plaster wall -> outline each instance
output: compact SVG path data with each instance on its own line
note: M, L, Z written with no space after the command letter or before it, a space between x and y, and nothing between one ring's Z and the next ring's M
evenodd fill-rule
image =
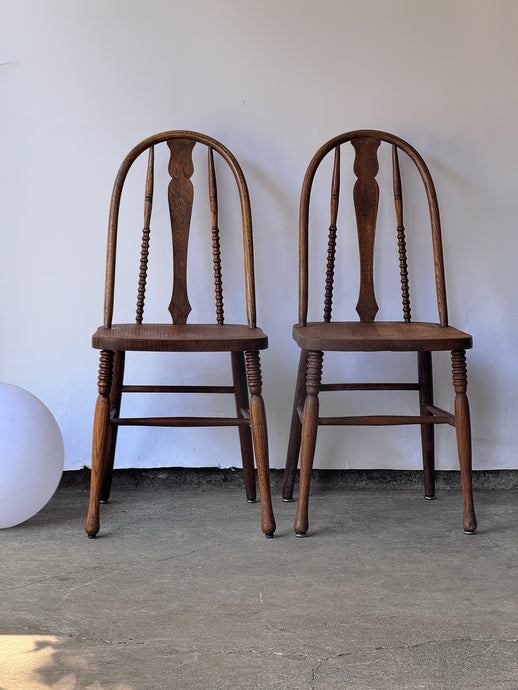
M323 142L339 132L362 127L392 131L415 145L429 165L437 187L442 217L451 323L473 334L475 346L468 359L475 469L518 468L518 389L516 273L518 200L518 90L516 86L518 5L514 0L390 0L262 0L129 1L5 0L0 4L0 119L0 218L2 242L0 281L0 379L27 388L45 402L58 420L65 439L67 470L89 465L98 353L90 348L90 336L102 319L106 226L111 187L120 162L133 145L150 134L167 129L192 129L206 132L226 144L241 161L250 189L254 222L258 321L269 336L271 346L262 359L272 467L283 467L299 348L291 341L291 326L297 319L297 213L302 176L312 155ZM116 466L239 466L239 450L236 430L122 430ZM319 433L316 468L420 468L421 462L418 428L322 429ZM350 357L325 359L328 369L359 380L415 378L414 355ZM455 435L449 427L437 430L437 468L456 469ZM436 357L437 403L452 406L449 357ZM162 379L177 366L175 359L146 356L135 372ZM416 277L428 271L424 249L415 248ZM216 372L208 356L204 363L209 379L217 379L224 362L217 360ZM394 409L393 402L379 395L380 411ZM415 412L416 402L407 398L399 409ZM381 258L382 278L391 276ZM357 409L368 409L361 393ZM207 413L221 412L219 401ZM425 297L417 308L429 307Z

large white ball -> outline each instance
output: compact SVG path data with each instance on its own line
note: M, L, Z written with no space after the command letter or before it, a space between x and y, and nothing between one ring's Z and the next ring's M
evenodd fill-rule
M7 383L0 383L0 528L5 528L20 524L34 515L45 506L54 493L58 485L63 471L64 459L64 448L62 436L56 421L46 406L37 398L26 390Z

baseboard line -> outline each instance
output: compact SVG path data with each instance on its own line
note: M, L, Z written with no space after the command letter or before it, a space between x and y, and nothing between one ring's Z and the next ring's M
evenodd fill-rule
M242 487L243 480L241 468L196 468L173 467L169 468L142 468L120 469L114 471L113 487L123 489L141 488L153 490L172 488L205 488L219 486L234 488ZM313 469L312 486L328 489L378 489L383 490L413 488L422 486L423 478L422 472L417 470L373 469L337 469ZM507 470L482 470L473 472L473 485L475 490L489 490L518 489L518 469ZM90 469L86 468L79 470L64 471L59 488L68 488L73 487L88 490L90 480ZM460 472L438 470L436 474L436 489L460 489ZM271 469L272 492L280 491L283 480L283 469Z

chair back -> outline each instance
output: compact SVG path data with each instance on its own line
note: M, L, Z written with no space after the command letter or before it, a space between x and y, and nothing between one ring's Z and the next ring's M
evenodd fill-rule
M331 188L331 215L328 240L323 320L330 323L332 314L337 234L337 222L340 194L341 146L349 142L354 149L354 173L357 179L352 190L356 221L360 264L360 283L358 300L356 308L361 322L371 322L375 320L378 309L374 286L374 249L378 211L379 187L376 178L379 170L378 149L383 141L392 147L392 173L396 228L404 322L411 322L411 314L405 229L403 222L403 199L399 160L399 151L403 151L417 167L426 192L431 225L437 305L440 326L447 326L448 322L440 221L436 193L430 173L423 159L411 145L393 134L375 130L357 130L338 135L323 145L313 157L306 172L301 193L299 229L299 325L305 326L307 322L308 306L309 238L310 198L316 171L327 154L334 151L334 158Z
M194 188L191 178L194 172L193 149L197 143L207 148L207 163L208 185L205 191L207 207L210 211L210 221L206 230L207 239L212 242L212 254L215 312L215 323L224 324L223 286L216 172L219 161L223 161L230 169L236 184L239 198L244 254L245 296L248 326L255 328L256 318L252 226L249 196L246 182L241 168L233 154L222 144L209 136L191 131L178 130L164 132L147 138L132 149L125 158L117 174L112 194L109 219L104 316L104 327L111 328L114 306L116 260L121 199L128 173L137 159L147 152L147 164L142 182L144 218L140 241L140 262L136 296L135 323L143 324L151 239L151 219L155 194L156 165L155 149L162 144L167 146L168 167L166 177L169 181L163 193L167 197L172 243L172 290L168 310L174 324L186 324L191 310L189 298L187 275L189 242L194 196Z

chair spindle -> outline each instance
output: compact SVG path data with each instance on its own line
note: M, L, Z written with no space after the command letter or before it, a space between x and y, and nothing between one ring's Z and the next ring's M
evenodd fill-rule
M356 152L354 164L354 172L357 177L353 192L358 233L360 260L360 291L356 310L360 317L360 322L373 322L379 309L375 296L373 274L374 246L379 198L379 188L376 178L379 168L377 156L377 150L380 145L380 139L370 138L352 139L351 142Z
M171 178L168 188L168 195L171 225L173 249L173 290L169 310L175 324L186 324L191 308L187 291L187 260L189 235L194 193L193 185L190 179L194 171L192 152L195 142L189 139L182 139L178 138L167 141L171 153L169 167L169 171Z
M218 208L217 187L214 164L213 149L209 146L208 151L209 198L212 227L212 241L215 291L216 316L218 325L223 325L224 321L223 294L222 284L221 261L220 239L218 221Z
M401 180L397 148L394 144L392 150L393 172L393 180L395 207L397 228L397 235L399 259L403 310L404 321L408 323L411 321L411 315L409 289L408 272L405 231L403 220L403 213L402 190Z
M153 200L154 174L154 148L150 147L149 151L145 190L144 213L144 224L142 234L140 265L137 300L136 321L137 324L142 324L144 309L145 296L147 277L149 249L150 229L150 224Z
M324 316L324 322L331 322L334 274L336 251L337 218L339 202L340 182L340 147L336 146L335 151L331 195L331 216L329 232L327 260L327 265L325 289Z

